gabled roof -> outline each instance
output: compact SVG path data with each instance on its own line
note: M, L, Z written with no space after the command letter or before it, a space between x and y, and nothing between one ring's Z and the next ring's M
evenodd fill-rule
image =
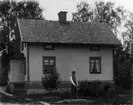
M111 31L107 25L103 23L99 23L81 22L71 22L71 21L64 24L62 24L57 21L49 21L30 19L18 19L18 24L21 37L22 42L35 42L52 43L59 43L76 44L74 43L81 44L99 44L116 45L120 45L120 42L116 37Z

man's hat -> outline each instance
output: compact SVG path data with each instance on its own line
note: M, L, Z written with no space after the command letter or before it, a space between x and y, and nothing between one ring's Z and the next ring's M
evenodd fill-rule
M73 71L72 70L72 74L75 74L77 72Z

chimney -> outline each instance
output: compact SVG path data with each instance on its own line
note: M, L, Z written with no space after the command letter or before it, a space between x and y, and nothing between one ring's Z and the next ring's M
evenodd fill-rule
M61 23L66 23L67 22L66 17L67 19L67 12L65 11L60 11L58 14L60 24Z

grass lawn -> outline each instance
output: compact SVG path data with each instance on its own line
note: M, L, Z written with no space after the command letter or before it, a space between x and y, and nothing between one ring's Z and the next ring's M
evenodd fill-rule
M50 93L49 92L38 94L28 94L30 95L24 94L14 94L14 97L9 97L3 96L0 101L0 102L9 103L19 103L23 104L27 103L32 104L41 104L37 101L41 101L48 102L48 103L56 105L57 104L90 104L88 105L98 104L102 105L105 104L116 105L123 104L127 105L125 104L132 104L132 90L124 91L124 93L120 95L121 94L114 94L116 95L109 94L104 97L95 97L85 96L87 97L83 96L78 96L78 99L74 99L71 94L70 91L58 90L59 91L55 91ZM26 98L30 99L32 100L26 100Z

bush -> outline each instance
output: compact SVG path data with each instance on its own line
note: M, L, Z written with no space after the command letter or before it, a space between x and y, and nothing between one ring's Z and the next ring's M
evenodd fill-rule
M129 61L125 61L128 63L126 64L121 64L117 69L117 73L114 78L114 81L116 85L117 90L118 92L120 88L127 89L125 90L130 89L132 88L132 82L131 69L130 71L131 67L129 62L128 64Z
M7 86L8 84L8 70L5 68L4 68L0 70L0 86Z
M42 77L42 81L43 87L47 90L51 92L53 90L57 90L59 85L61 82L60 76L58 71L57 73L57 70L53 70L55 71L50 74L46 74Z
M132 89L132 62L130 52L129 54L127 47L124 51L122 46L119 47L114 49L114 80L116 87L116 88L118 92L123 90L121 89L123 88L124 90L131 89Z
M90 88L89 84L87 80L83 81L82 80L79 84L79 94L82 95L86 96L90 93L90 89L88 88Z
M89 96L93 96L100 97L104 96L108 93L114 92L113 93L115 92L114 86L111 85L111 83L104 83L100 81L96 81L90 82L86 80L85 81L81 81L79 84L79 93L80 95Z

